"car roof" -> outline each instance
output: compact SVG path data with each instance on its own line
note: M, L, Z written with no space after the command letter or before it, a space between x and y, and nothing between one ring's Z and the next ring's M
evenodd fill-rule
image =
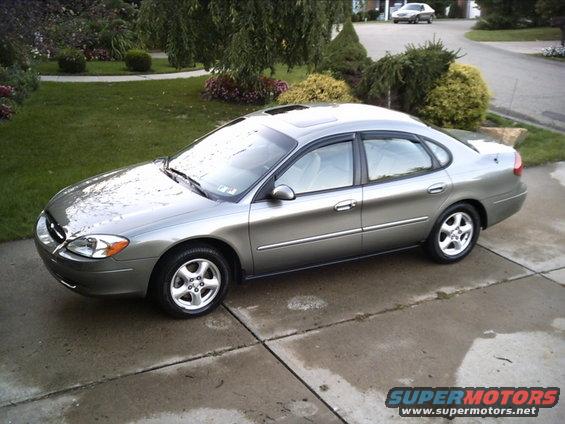
M246 118L288 135L302 144L325 136L355 131L375 130L404 131L417 127L424 128L426 125L410 115L384 108L370 105L353 103L345 104L295 104L266 109L249 114Z

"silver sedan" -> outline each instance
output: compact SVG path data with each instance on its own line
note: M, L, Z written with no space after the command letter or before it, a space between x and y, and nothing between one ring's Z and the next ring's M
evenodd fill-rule
M392 13L392 19L395 24L399 22L404 21L416 24L422 21L431 24L434 18L435 10L428 5L424 3L410 3L406 4L396 11Z
M363 257L421 245L434 261L450 264L467 256L477 241L481 229L493 225L519 211L526 197L526 188L521 179L522 166L519 154L513 148L485 140L473 133L445 131L431 127L410 116L382 108L358 104L335 105L292 105L264 110L239 118L208 134L175 155L96 176L59 191L47 205L37 221L35 235L36 247L47 268L59 282L77 293L96 296L151 296L173 316L188 317L206 314L219 305L232 283L267 275Z

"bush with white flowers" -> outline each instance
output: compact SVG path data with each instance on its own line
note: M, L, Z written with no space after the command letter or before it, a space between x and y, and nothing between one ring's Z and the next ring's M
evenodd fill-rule
M552 47L547 47L542 49L542 55L546 57L565 57L565 46L550 46Z

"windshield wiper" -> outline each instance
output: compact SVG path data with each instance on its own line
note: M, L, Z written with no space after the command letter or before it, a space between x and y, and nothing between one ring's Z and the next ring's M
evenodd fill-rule
M189 176L185 173L181 171L174 168L169 167L165 167L164 170L175 174L179 176L190 183L191 186L202 195L207 198L211 197L207 193L204 189L201 188L201 184L197 181Z

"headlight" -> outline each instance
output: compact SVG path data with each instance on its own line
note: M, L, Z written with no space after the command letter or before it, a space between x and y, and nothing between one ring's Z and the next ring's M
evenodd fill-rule
M126 238L112 235L88 235L76 239L67 244L66 248L70 251L79 255L92 258L104 258L109 257L118 253L128 246L129 242Z

